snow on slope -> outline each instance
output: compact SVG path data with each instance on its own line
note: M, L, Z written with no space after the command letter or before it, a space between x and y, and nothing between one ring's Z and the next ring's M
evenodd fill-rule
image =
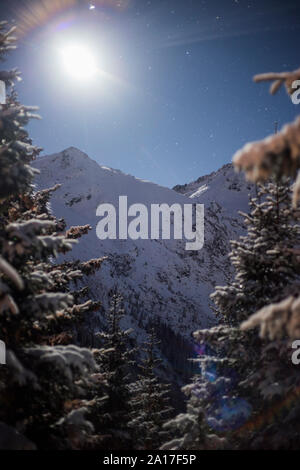
M243 218L239 215L239 211L248 212L249 195L254 195L254 186L245 180L244 175L235 172L232 164L226 164L218 170L208 175L199 177L196 181L182 185L177 185L173 189L177 192L192 199L196 203L201 203L205 205L205 213L206 233L211 229L212 236L206 245L206 249L211 265L215 274L215 268L222 270L224 280L229 277L232 270L227 254L225 257L222 255L230 253L230 240L235 239L244 232L245 228L243 222ZM214 251L214 246L218 247L217 252Z
M229 215L235 217L238 210L245 211L247 212L249 199L248 195L253 189L253 185L245 180L244 175L235 172L232 164L229 163L224 165L218 170L208 175L202 176L195 181L187 184L175 186L173 189L178 192L195 200L195 202L200 202L209 205L214 202L221 206Z
M39 188L46 188L60 182L61 188L52 195L51 204L56 215L65 219L68 226L90 224L93 228L88 235L81 238L79 243L68 256L85 260L105 255L109 257L100 270L93 278L87 278L92 298L99 299L107 306L107 295L110 288L116 287L124 296L127 314L126 319L126 327L132 327L138 343L145 339L145 329L150 320L156 323L158 319L175 335L182 337L189 344L191 340L191 333L196 329L207 326L216 321L209 305L209 295L217 284L224 283L229 267L228 259L229 239L237 236L241 229L241 222L236 209L246 209L247 195L248 190L241 177L234 175L231 165L227 165L217 172L199 179L195 182L187 185L174 187L175 191L125 174L120 171L101 166L78 149L71 147L62 152L38 158L34 165L41 171L35 182ZM111 203L118 207L118 195L128 195L128 205L141 202L149 207L151 203L182 203L200 202L205 204L205 239L204 248L199 251L185 251L185 240L99 240L96 236L95 228L99 219L96 215L96 208L101 203ZM168 359L174 362L171 349L166 346L164 352Z

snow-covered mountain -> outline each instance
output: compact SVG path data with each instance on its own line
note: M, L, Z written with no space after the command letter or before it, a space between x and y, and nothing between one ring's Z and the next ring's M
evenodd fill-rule
M250 187L240 175L235 174L231 165L226 165L219 170L192 183L170 189L125 174L120 171L101 166L78 149L71 147L62 152L38 158L34 165L41 171L36 180L37 187L42 189L60 182L61 186L52 196L51 204L56 216L65 218L68 226L90 224L93 228L67 256L84 260L105 255L107 259L98 273L92 278L88 278L91 298L100 300L107 306L109 289L116 287L124 298L126 309L126 327L131 327L139 345L145 338L145 330L150 323L155 324L162 341L160 354L164 357L165 372L168 379L180 381L180 376L184 379L182 368L187 364L179 361L179 356L191 356L191 333L216 321L209 304L209 296L215 285L224 283L230 271L228 259L229 241L241 232L243 226L236 210L247 210L248 195ZM96 226L99 220L95 213L99 203L113 203L117 208L119 195L128 196L128 206L134 203L142 203L149 207L154 203L205 203L205 246L199 251L185 251L185 240L99 240L96 235Z
M210 206L214 203L221 206L223 212L226 219L226 214L234 219L237 215L237 211L247 211L248 209L249 194L253 189L253 185L245 180L243 174L236 173L233 168L233 165L229 163L224 165L218 170L208 175L199 177L196 181L182 185L178 185L173 188L176 191L196 201L204 204ZM235 225L233 222L233 228Z

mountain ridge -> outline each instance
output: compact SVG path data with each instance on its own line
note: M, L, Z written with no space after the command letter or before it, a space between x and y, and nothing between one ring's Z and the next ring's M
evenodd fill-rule
M61 152L38 158L33 165L41 172L36 178L37 188L42 189L60 183L61 187L53 194L51 205L56 215L65 219L68 226L90 224L93 228L66 257L72 259L87 260L94 257L107 256L107 260L94 278L88 280L91 298L101 299L104 309L108 307L110 290L116 287L123 296L126 312L124 327L133 328L135 340L139 346L144 340L150 325L156 325L157 333L162 342L160 355L164 358L163 372L167 379L178 383L185 380L184 362L178 369L179 357L178 344L187 351L182 360L193 353L192 331L217 323L210 306L209 295L216 285L224 283L230 270L228 254L230 248L229 240L238 236L244 230L241 218L235 212L234 205L243 210L240 206L241 198L246 201L248 197L245 193L247 186L239 175L234 175L228 165L217 171L185 186L185 194L98 164L87 155L74 147L69 147ZM96 237L95 228L97 224L96 209L100 203L111 203L117 205L119 195L128 195L128 204L143 203L148 207L151 203L183 204L204 203L205 211L205 240L203 249L196 252L185 251L184 240L100 240ZM228 205L222 198L219 187L223 187L223 198L227 197ZM173 344L168 344L166 337L172 338Z

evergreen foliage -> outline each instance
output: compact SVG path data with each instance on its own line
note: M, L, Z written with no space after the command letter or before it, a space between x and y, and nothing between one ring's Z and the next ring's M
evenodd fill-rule
M291 294L300 277L299 264L293 253L293 249L299 244L299 213L292 208L292 193L289 181L283 177L258 187L256 197L250 200L250 213L244 215L248 233L232 243L231 261L235 270L234 280L226 286L217 287L212 297L221 320L218 326L205 330L200 330L194 334L199 354L200 373L194 378L194 382L184 389L189 398L186 414L176 418L170 424L180 437L175 442L176 446L170 448L187 448L179 446L189 445L191 449L211 448L211 441L218 447L225 445L233 448L290 447L295 441L295 421L297 405L293 403L293 412L285 416L285 407L281 410L280 405L284 398L299 387L300 375L291 362L290 342L284 333L280 339L269 342L258 336L255 331L240 328L241 323L246 321L251 315L268 303L282 301L287 294ZM224 441L214 437L209 443L205 439L214 432ZM277 416L272 416L272 409L280 409Z
M94 387L93 372L97 370L92 351L74 344L74 331L77 321L84 313L97 307L92 301L77 304L69 291L69 283L82 278L84 270L77 269L70 263L67 268L52 263L49 259L69 251L75 242L74 230L65 232L64 222L55 218L48 210L48 201L51 194L57 187L35 193L32 183L34 172L30 164L37 156L40 150L33 145L25 127L31 118L38 117L32 113L36 108L20 105L13 84L19 77L18 70L0 72L0 79L5 81L7 88L6 104L0 105L0 177L1 183L0 200L0 316L1 338L5 343L7 365L0 368L0 447L8 449L59 448L82 448L93 437L93 426L85 418L88 407L84 398L87 391ZM16 46L12 30L3 21L0 25L0 58ZM86 228L78 227L75 231L79 237L85 232Z
M296 338L300 330L299 285L299 212L297 208L300 193L299 174L293 189L287 177L296 177L299 166L299 118L293 124L285 126L281 132L262 141L249 144L235 154L233 161L237 169L245 171L248 179L258 183L264 181L264 185L259 185L257 197L250 200L250 214L244 214L248 230L247 235L232 243L231 261L235 269L235 278L226 286L217 287L212 296L221 319L220 324L213 328L197 331L194 335L198 348L201 371L192 384L184 388L189 398L186 413L178 416L167 424L176 434L176 438L162 447L166 449L190 448L195 449L210 448L210 443L205 440L213 429L229 448L276 449L298 449L300 442L299 418L300 414L299 397L300 372L292 362L291 339ZM255 77L255 81L274 80L270 90L273 95L284 82L289 95L294 92L293 81L299 78L299 70L277 74L263 74ZM259 334L254 327L259 327ZM218 438L213 441L218 444Z
M99 367L105 381L105 400L98 403L94 413L96 417L95 426L105 433L106 437L105 445L113 449L127 448L133 445L129 428L131 403L130 382L132 379L133 368L135 363L133 357L135 351L130 345L130 336L132 329L122 330L120 323L124 315L124 310L122 306L122 299L120 295L114 292L111 299L111 307L106 313L106 331L102 331L97 334L101 347L97 356Z
M154 370L159 366L161 362L156 355L155 349L160 343L156 338L154 329L151 329L148 341L145 342L142 350L145 355L139 367L140 373L136 382L132 384L131 389L132 396L131 403L131 420L129 424L135 440L137 448L144 449L158 449L162 443L166 438L166 434L163 430L163 425L169 416L172 409L169 404L169 385L159 382Z

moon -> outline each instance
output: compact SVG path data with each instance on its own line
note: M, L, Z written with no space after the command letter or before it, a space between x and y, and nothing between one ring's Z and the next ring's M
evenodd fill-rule
M72 77L77 80L82 81L88 81L95 77L97 70L97 64L96 59L92 52L88 47L78 44L72 44L74 45L69 45L63 48L61 52L63 65L66 72Z

